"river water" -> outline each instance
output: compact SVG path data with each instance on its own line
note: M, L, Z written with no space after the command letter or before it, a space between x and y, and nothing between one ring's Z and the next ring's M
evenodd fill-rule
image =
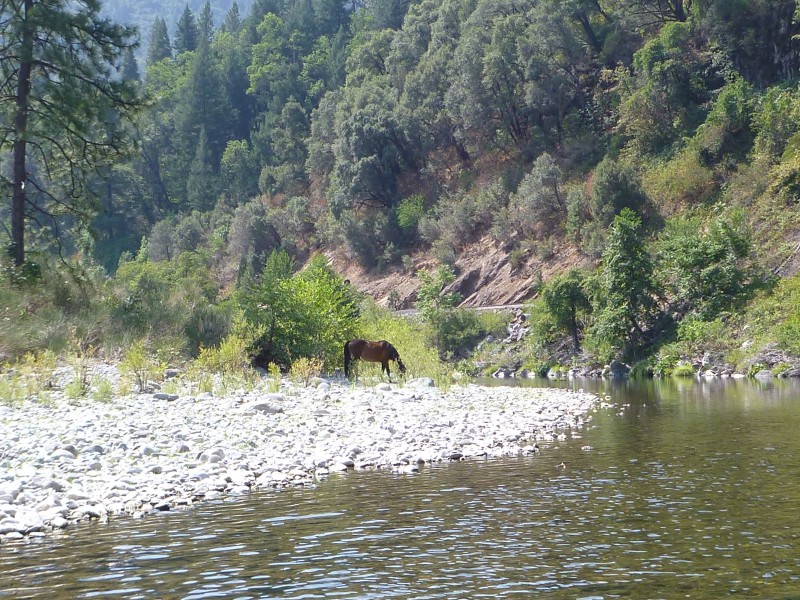
M362 599L585 598L800 598L800 386L797 382L649 381L620 384L584 383L571 385L609 395L614 407L600 410L586 429L567 441L544 444L536 456L497 460L476 460L426 467L414 475L362 472L333 476L317 488L258 493L200 504L189 510L73 527L66 536L0 546L0 598L357 598Z

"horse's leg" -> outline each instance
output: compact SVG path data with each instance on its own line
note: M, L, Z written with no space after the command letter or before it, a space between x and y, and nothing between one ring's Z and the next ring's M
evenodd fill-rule
M381 364L382 364L382 373L385 369L388 379L390 383L391 381L391 375L389 367L389 362L388 360L384 360Z

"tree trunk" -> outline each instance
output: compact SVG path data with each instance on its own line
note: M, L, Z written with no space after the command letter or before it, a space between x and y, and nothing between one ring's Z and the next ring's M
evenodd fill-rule
M24 14L21 49L21 58L19 67L16 97L15 128L13 148L13 180L12 211L12 240L14 255L14 263L16 267L23 266L25 259L25 208L26 198L25 183L27 178L26 165L27 143L26 138L27 132L29 105L29 97L31 89L31 76L33 64L33 32L29 19L33 4L33 0L24 0Z
M573 344L573 350L576 355L580 352L580 344L578 332L578 327L576 310L574 306L573 307L570 314L570 323L569 327L572 338Z
M683 5L683 0L673 0L673 12L675 17L677 21L682 22L686 22L687 18L686 12Z

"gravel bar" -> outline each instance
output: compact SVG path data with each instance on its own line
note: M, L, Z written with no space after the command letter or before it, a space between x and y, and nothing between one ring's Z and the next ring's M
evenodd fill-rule
M422 464L482 457L499 457L538 452L538 443L562 439L591 419L590 412L602 403L596 395L559 389L499 386L455 385L445 392L424 377L399 384L356 384L340 378L317 379L307 387L282 379L279 392L270 392L267 378L253 388L218 396L210 393L186 395L158 392L117 397L105 402L86 399L68 400L58 388L43 403L31 398L14 405L0 405L0 543L40 537L87 519L107 520L115 515L143 516L149 512L171 510L225 494L245 493L253 490L314 485L332 473L358 469L384 469L412 473ZM119 378L113 366L103 365L102 376L112 381Z

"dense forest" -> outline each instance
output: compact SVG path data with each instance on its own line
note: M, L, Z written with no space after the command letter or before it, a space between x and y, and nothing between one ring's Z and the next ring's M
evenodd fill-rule
M339 248L372 272L408 268L410 254L429 253L442 266L435 274L423 273L420 305L437 328L441 355L454 354L482 329L454 310L455 299L440 292L452 278L458 253L477 241L499 245L515 258L535 254L546 260L555 244L568 244L597 268L571 271L542 284L533 319L536 337L530 360L551 363L573 354L589 361L649 358L649 366L668 371L682 358L711 350L733 363L763 347L775 348L782 362L799 353L800 315L776 310L800 291L795 278L777 279L792 263L800 233L800 104L797 6L786 0L256 0L246 11L234 2L157 9L138 62L131 42L111 59L113 80L139 98L117 104L127 117L118 123L131 141L128 150L93 164L79 186L65 186L65 174L49 165L40 145L32 149L25 224L28 253L7 272L35 272L57 254L83 286L101 276L114 283L107 318L149 331L179 330L190 353L222 339L235 327L231 300L273 333L256 335L261 344L292 316L279 312L277 296L312 298L314 286L291 273L322 249ZM17 182L13 174L15 76L13 61L4 61L2 172L9 191ZM351 291L317 260L310 278L339 299L332 306L355 306ZM136 2L137 17L117 1L105 8L118 20L142 20L150 5ZM304 349L274 351L265 359L285 363L315 350L311 337ZM742 353L739 331L757 322L760 337L750 353ZM15 3L1 2L3 31L16 27ZM10 202L0 212L9 241L13 241ZM182 321L162 307L171 302L187 309ZM14 56L14 36L3 34L4 52ZM39 81L31 95L49 93ZM53 2L64 12L75 11L68 3ZM268 305L272 316L254 315Z

